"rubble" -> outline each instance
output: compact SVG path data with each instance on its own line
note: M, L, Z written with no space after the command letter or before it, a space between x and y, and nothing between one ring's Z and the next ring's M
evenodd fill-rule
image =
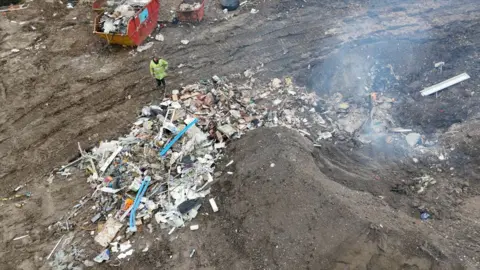
M211 184L222 172L216 170L216 163L223 158L226 147L231 140L237 139L250 130L262 127L282 126L296 130L301 134L310 138L314 143L332 138L339 131L328 115L321 116L315 109L321 104L326 104L334 113L341 101L323 101L313 93L308 93L305 88L294 86L289 78L283 80L276 78L267 85L258 85L254 91L245 91L253 88L253 72L246 72L247 82L243 85L232 84L227 78L214 76L208 81L186 86L179 90L175 90L175 97L163 99L160 103L143 107L136 121L132 124L130 133L111 141L103 141L87 152L78 147L82 157L60 168L59 172L70 174L75 167L89 172L87 180L92 188L92 194L81 201L65 221L67 227L72 226L72 220L80 211L89 212L87 217L77 223L98 224L98 230L93 232L95 243L118 254L117 259L125 258L133 254L133 243L125 242L118 247L119 238L142 232L144 225L153 231L152 224L168 230L172 235L176 228L187 227L189 222L194 219L205 203L209 204L214 214L220 210L210 191ZM94 203L94 208L83 207L88 200ZM197 230L199 225L191 225L191 230ZM224 165L228 167L233 164L233 160ZM224 171L229 175L234 175L233 171ZM271 168L275 168L275 163L268 163ZM349 111L351 107L342 106Z
M190 3L181 3L179 7L179 11L193 11L198 9L201 8L201 3L195 2L197 3L188 4Z
M150 42L146 43L142 45L137 47L137 52L142 52L147 50L151 48L154 44L153 42Z

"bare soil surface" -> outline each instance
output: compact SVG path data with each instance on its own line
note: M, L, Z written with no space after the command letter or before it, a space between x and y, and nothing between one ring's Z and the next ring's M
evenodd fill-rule
M260 79L288 76L322 94L342 93L352 104L364 102L369 91L383 92L397 99L392 115L398 126L412 128L451 152L448 161L441 163L435 155L421 156L419 164L411 162L413 154L388 143L362 147L356 139L335 138L339 143L315 149L301 138L286 131L260 130L231 146L232 156L237 162L233 179L223 178L218 186L222 212L205 216L198 221L208 229L197 233L187 231L177 241L159 236L151 250L122 267L175 269L291 269L296 266L303 269L479 269L478 221L480 217L478 153L479 79L480 6L475 0L403 1L359 1L251 1L239 10L224 14L216 1L208 1L205 20L196 24L169 25L159 31L166 37L164 42L155 41L152 49L139 53L127 48L109 47L92 33L93 14L87 3L79 3L73 10L56 1L33 1L28 9L6 13L0 17L0 184L1 203L0 269L49 269L46 258L60 237L52 225L90 191L81 172L67 179L56 177L51 185L47 180L52 170L76 157L78 141L85 148L125 132L141 106L161 97L148 73L148 62L153 54L168 59L171 69L167 82L170 90L212 75L230 75L261 66ZM417 90L466 71L472 79L439 93L437 98L422 98ZM412 179L428 173L437 179L438 184L421 196L410 190ZM433 222L419 223L419 208L429 210L435 217ZM174 9L178 2L168 0L159 20L168 20L166 10ZM440 60L446 63L441 72L432 66ZM198 257L188 258L192 246L196 246ZM278 138L278 147L266 138ZM250 14L250 8L260 9L258 14ZM13 190L20 185L27 185L18 192ZM19 240L12 239L26 234L30 236ZM187 45L180 44L184 38L191 42Z

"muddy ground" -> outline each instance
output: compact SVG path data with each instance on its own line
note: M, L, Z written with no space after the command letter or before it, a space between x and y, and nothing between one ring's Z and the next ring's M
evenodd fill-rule
M195 240L196 235L187 232L183 241L156 243L160 257L148 252L148 266L185 269L202 268L222 269L235 264L237 269L254 268L285 269L295 263L305 269L384 269L384 263L394 257L400 258L389 266L393 269L478 269L478 221L480 217L478 153L479 76L480 7L475 0L451 1L360 1L251 1L237 12L224 14L216 2L208 1L205 21L199 24L168 25L160 31L165 37L164 43L156 41L152 49L138 53L126 48L110 47L92 34L92 14L87 3L80 3L73 10L56 1L33 1L27 10L6 13L0 17L0 193L2 198L11 198L17 185L26 184L23 190L31 192L31 196L2 200L0 246L0 269L35 269L46 267L45 258L62 234L48 228L90 191L83 177L64 179L57 177L51 185L47 180L52 169L68 162L78 154L77 141L86 149L101 140L116 137L127 129L141 105L160 98L148 74L148 60L154 54L166 58L172 67L168 83L171 89L212 76L240 73L249 68L263 67L257 77L266 80L273 77L292 76L297 84L306 85L320 94L331 95L339 91L353 104L363 102L370 91L382 92L397 99L391 113L398 126L412 128L450 153L448 160L441 162L434 155L422 156L417 153L396 149L395 144L362 145L354 138L334 138L337 144L313 151L302 143L298 146L284 145L286 150L290 147L312 167L303 178L321 179L307 190L300 177L291 186L296 193L283 207L275 205L289 189L279 189L281 193L271 197L264 191L247 195L238 182L245 178L258 177L265 180L268 176L257 169L237 168L241 176L231 185L223 179L218 192L226 211L203 220L202 226L209 226L195 260L189 260L186 245ZM283 211L293 212L310 201L294 201L298 197L315 200L318 205L333 203L339 208L328 208L317 213L333 218L335 210L346 224L338 233L338 237L316 254L308 254L306 246L317 247L323 239L306 243L310 224L315 234L336 235L334 226L314 214L316 209L304 208L311 214L309 222L288 223L289 217ZM421 97L418 90L466 71L472 78L433 97ZM403 188L408 180L428 173L438 179L439 184L422 196ZM253 155L252 144L259 138L251 137L232 149L232 155ZM389 252L368 243L365 257L353 241L373 243L387 235ZM256 221L277 228L275 235L290 237L291 241L273 238L272 232L255 233L252 229ZM434 221L424 224L418 223L419 208L427 208L435 217ZM255 202L266 197L265 204L250 214L251 205L239 205L231 203ZM228 230L234 222L243 233L235 239ZM238 241L217 250L221 239ZM278 251L271 248L276 242L285 242L285 248ZM434 69L433 64L442 61L446 63L442 70ZM274 136L268 130L251 136ZM338 190L338 198L326 199L334 190ZM259 155L258 159L267 165L269 157ZM11 240L26 233L31 236L17 241ZM413 165L412 156L416 156L421 162ZM300 155L310 151L314 159ZM260 9L258 14L249 13L251 8ZM181 39L191 40L188 45L180 44ZM283 251L293 257L288 263ZM297 167L305 162L293 163L287 166ZM144 262L130 262L139 268ZM385 204L378 212L375 204ZM229 202L230 196L240 196ZM297 248L296 241L304 241Z

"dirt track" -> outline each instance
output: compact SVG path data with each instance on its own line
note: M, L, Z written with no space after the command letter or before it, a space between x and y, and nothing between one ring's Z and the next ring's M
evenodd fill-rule
M22 208L15 207L14 203L21 200L3 202L1 244L2 270L18 266L24 269L39 267L56 240L46 229L87 192L86 184L73 181L57 181L49 186L46 181L53 167L66 163L77 154L77 141L87 148L102 139L114 137L128 127L139 107L158 97L147 71L148 60L154 52L168 59L172 68L169 85L175 88L215 74L227 75L264 65L259 78L291 75L298 84L307 84L322 93L337 92L356 93L363 85L395 93L401 102L395 115L401 124L417 127L430 134L439 128L444 130L454 123L478 117L478 95L469 94L478 88L480 71L478 56L480 6L475 0L446 1L343 1L322 1L318 3L285 1L255 5L261 12L254 15L245 10L226 21L220 20L223 15L213 3L209 4L206 21L196 26L170 26L162 30L166 42L156 42L153 49L132 56L129 49L108 48L91 33L91 11L84 5L69 11L59 4L33 2L28 10L8 13L0 18L0 65L2 69L0 91L0 180L2 197L12 196L14 187L28 182L26 189L33 193ZM460 97L458 91L446 93L443 99L423 103L415 93L421 87L467 70L472 78L463 86L469 91ZM443 76L428 73L436 61L447 62ZM31 230L32 239L16 243L10 240ZM372 66L382 80L364 81ZM478 183L473 185L470 196L475 196ZM470 152L468 162L475 162L475 154ZM471 173L464 172L465 177L478 181ZM401 207L406 202L399 198L393 198ZM187 46L180 45L181 39L191 40ZM395 74L383 67L391 63ZM381 59L380 63L371 62L370 56ZM375 185L375 189L383 191L389 188ZM478 211L478 206L469 204L473 212ZM397 82L390 78L396 75L402 77ZM187 65L182 68L175 68L181 64ZM440 109L447 112L438 115Z

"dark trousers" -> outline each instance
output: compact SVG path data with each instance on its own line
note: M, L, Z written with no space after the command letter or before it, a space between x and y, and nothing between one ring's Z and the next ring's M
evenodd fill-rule
M166 87L166 85L165 78L161 79L156 79L157 84L157 88L159 88L159 90L162 86L163 84L163 89L167 88Z

